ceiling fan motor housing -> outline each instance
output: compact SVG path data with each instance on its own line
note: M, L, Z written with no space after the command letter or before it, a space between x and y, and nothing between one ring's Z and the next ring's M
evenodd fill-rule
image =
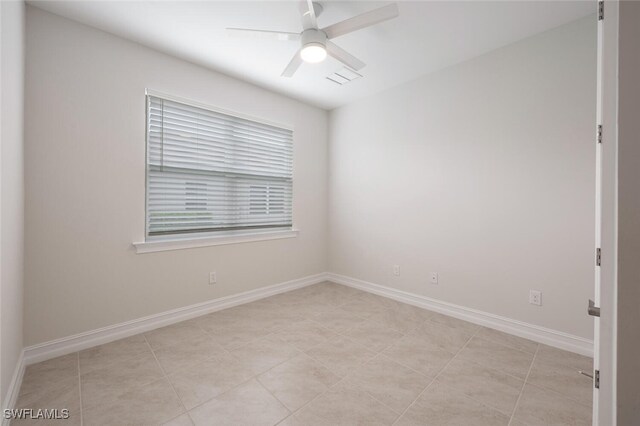
M299 0L298 4L301 17L303 32L299 33L237 28L228 28L231 34L242 35L258 35L266 38L287 41L299 41L301 46L282 73L282 77L292 77L303 62L314 64L324 61L326 57L330 56L342 63L350 69L357 71L364 67L365 63L361 61L332 42L332 39L375 24L389 20L398 16L398 5L394 3L375 9L319 29L317 21L317 17L322 13L323 6L315 0Z
M327 35L322 31L317 29L308 29L302 32L301 37L301 43L303 47L309 45L318 45L324 48L326 47Z

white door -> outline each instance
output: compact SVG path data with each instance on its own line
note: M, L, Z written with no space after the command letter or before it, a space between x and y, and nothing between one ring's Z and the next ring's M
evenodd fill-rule
M596 154L596 197L595 278L594 307L599 308L598 316L594 316L594 376L593 425L608 426L616 424L615 407L615 380L617 295L616 288L617 240L617 124L618 4L617 0L598 2L597 71L597 115L594 127Z
M600 14L602 10L598 10L598 42L597 69L598 67L596 89L597 93L596 122L596 135L595 139L596 153L596 212L595 216L596 220L595 253L595 282L594 301L589 300L589 315L595 315L591 312L592 308L598 309L601 303L602 257L601 251L602 249L602 138L603 134L602 119L602 22ZM593 424L598 425L598 403L600 372L600 316L593 316L593 374L594 378L593 397ZM599 2L598 9L604 4Z
M603 58L603 29L602 25L603 19L603 10L599 9L605 4L598 1L597 44L597 101L595 135L596 157L595 207L595 274L595 283L594 300L589 300L588 313L594 317L594 346L593 373L594 377L593 404L593 424L598 425L599 401L600 348L600 317L591 312L597 310L601 305L601 271L602 223L602 139L603 135L602 118L602 92L603 86L602 82Z

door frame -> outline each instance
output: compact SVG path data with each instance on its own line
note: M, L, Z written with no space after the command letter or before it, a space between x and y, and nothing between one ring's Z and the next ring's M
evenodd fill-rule
M617 260L618 158L618 45L619 5L618 0L604 0L604 18L598 21L598 49L599 85L597 123L602 125L602 140L599 147L601 157L600 168L601 177L600 184L599 222L601 257L599 292L596 296L601 315L595 322L597 329L594 334L594 358L597 362L596 367L599 371L599 389L594 389L594 425L607 426L616 424L617 324Z

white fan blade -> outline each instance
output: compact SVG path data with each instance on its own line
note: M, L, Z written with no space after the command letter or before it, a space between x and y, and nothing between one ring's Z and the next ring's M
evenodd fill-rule
M296 33L286 32L281 32L265 30L248 29L238 28L227 28L227 33L231 36L253 38L264 38L277 40L284 41L296 41L300 39L300 34Z
M357 71L361 69L365 66L365 63L361 61L332 42L328 41L326 43L326 48L329 55L330 55L350 68Z
M306 29L314 28L318 28L317 22L317 18L315 14L315 10L314 9L312 0L299 0L299 8L301 12L302 16L303 27L306 31Z
M292 77L302 63L302 59L300 55L300 49L296 53L291 60L281 75L283 77Z
M321 30L327 35L328 39L331 39L375 24L397 17L399 13L397 4L393 3L382 7L345 20L329 26Z

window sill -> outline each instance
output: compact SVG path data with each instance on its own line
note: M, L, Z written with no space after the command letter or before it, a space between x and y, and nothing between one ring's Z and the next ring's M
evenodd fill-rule
M296 229L269 231L238 234L230 234L218 236L209 236L203 237L156 240L133 243L137 254L184 249L197 248L212 246L253 242L297 237L300 231Z

